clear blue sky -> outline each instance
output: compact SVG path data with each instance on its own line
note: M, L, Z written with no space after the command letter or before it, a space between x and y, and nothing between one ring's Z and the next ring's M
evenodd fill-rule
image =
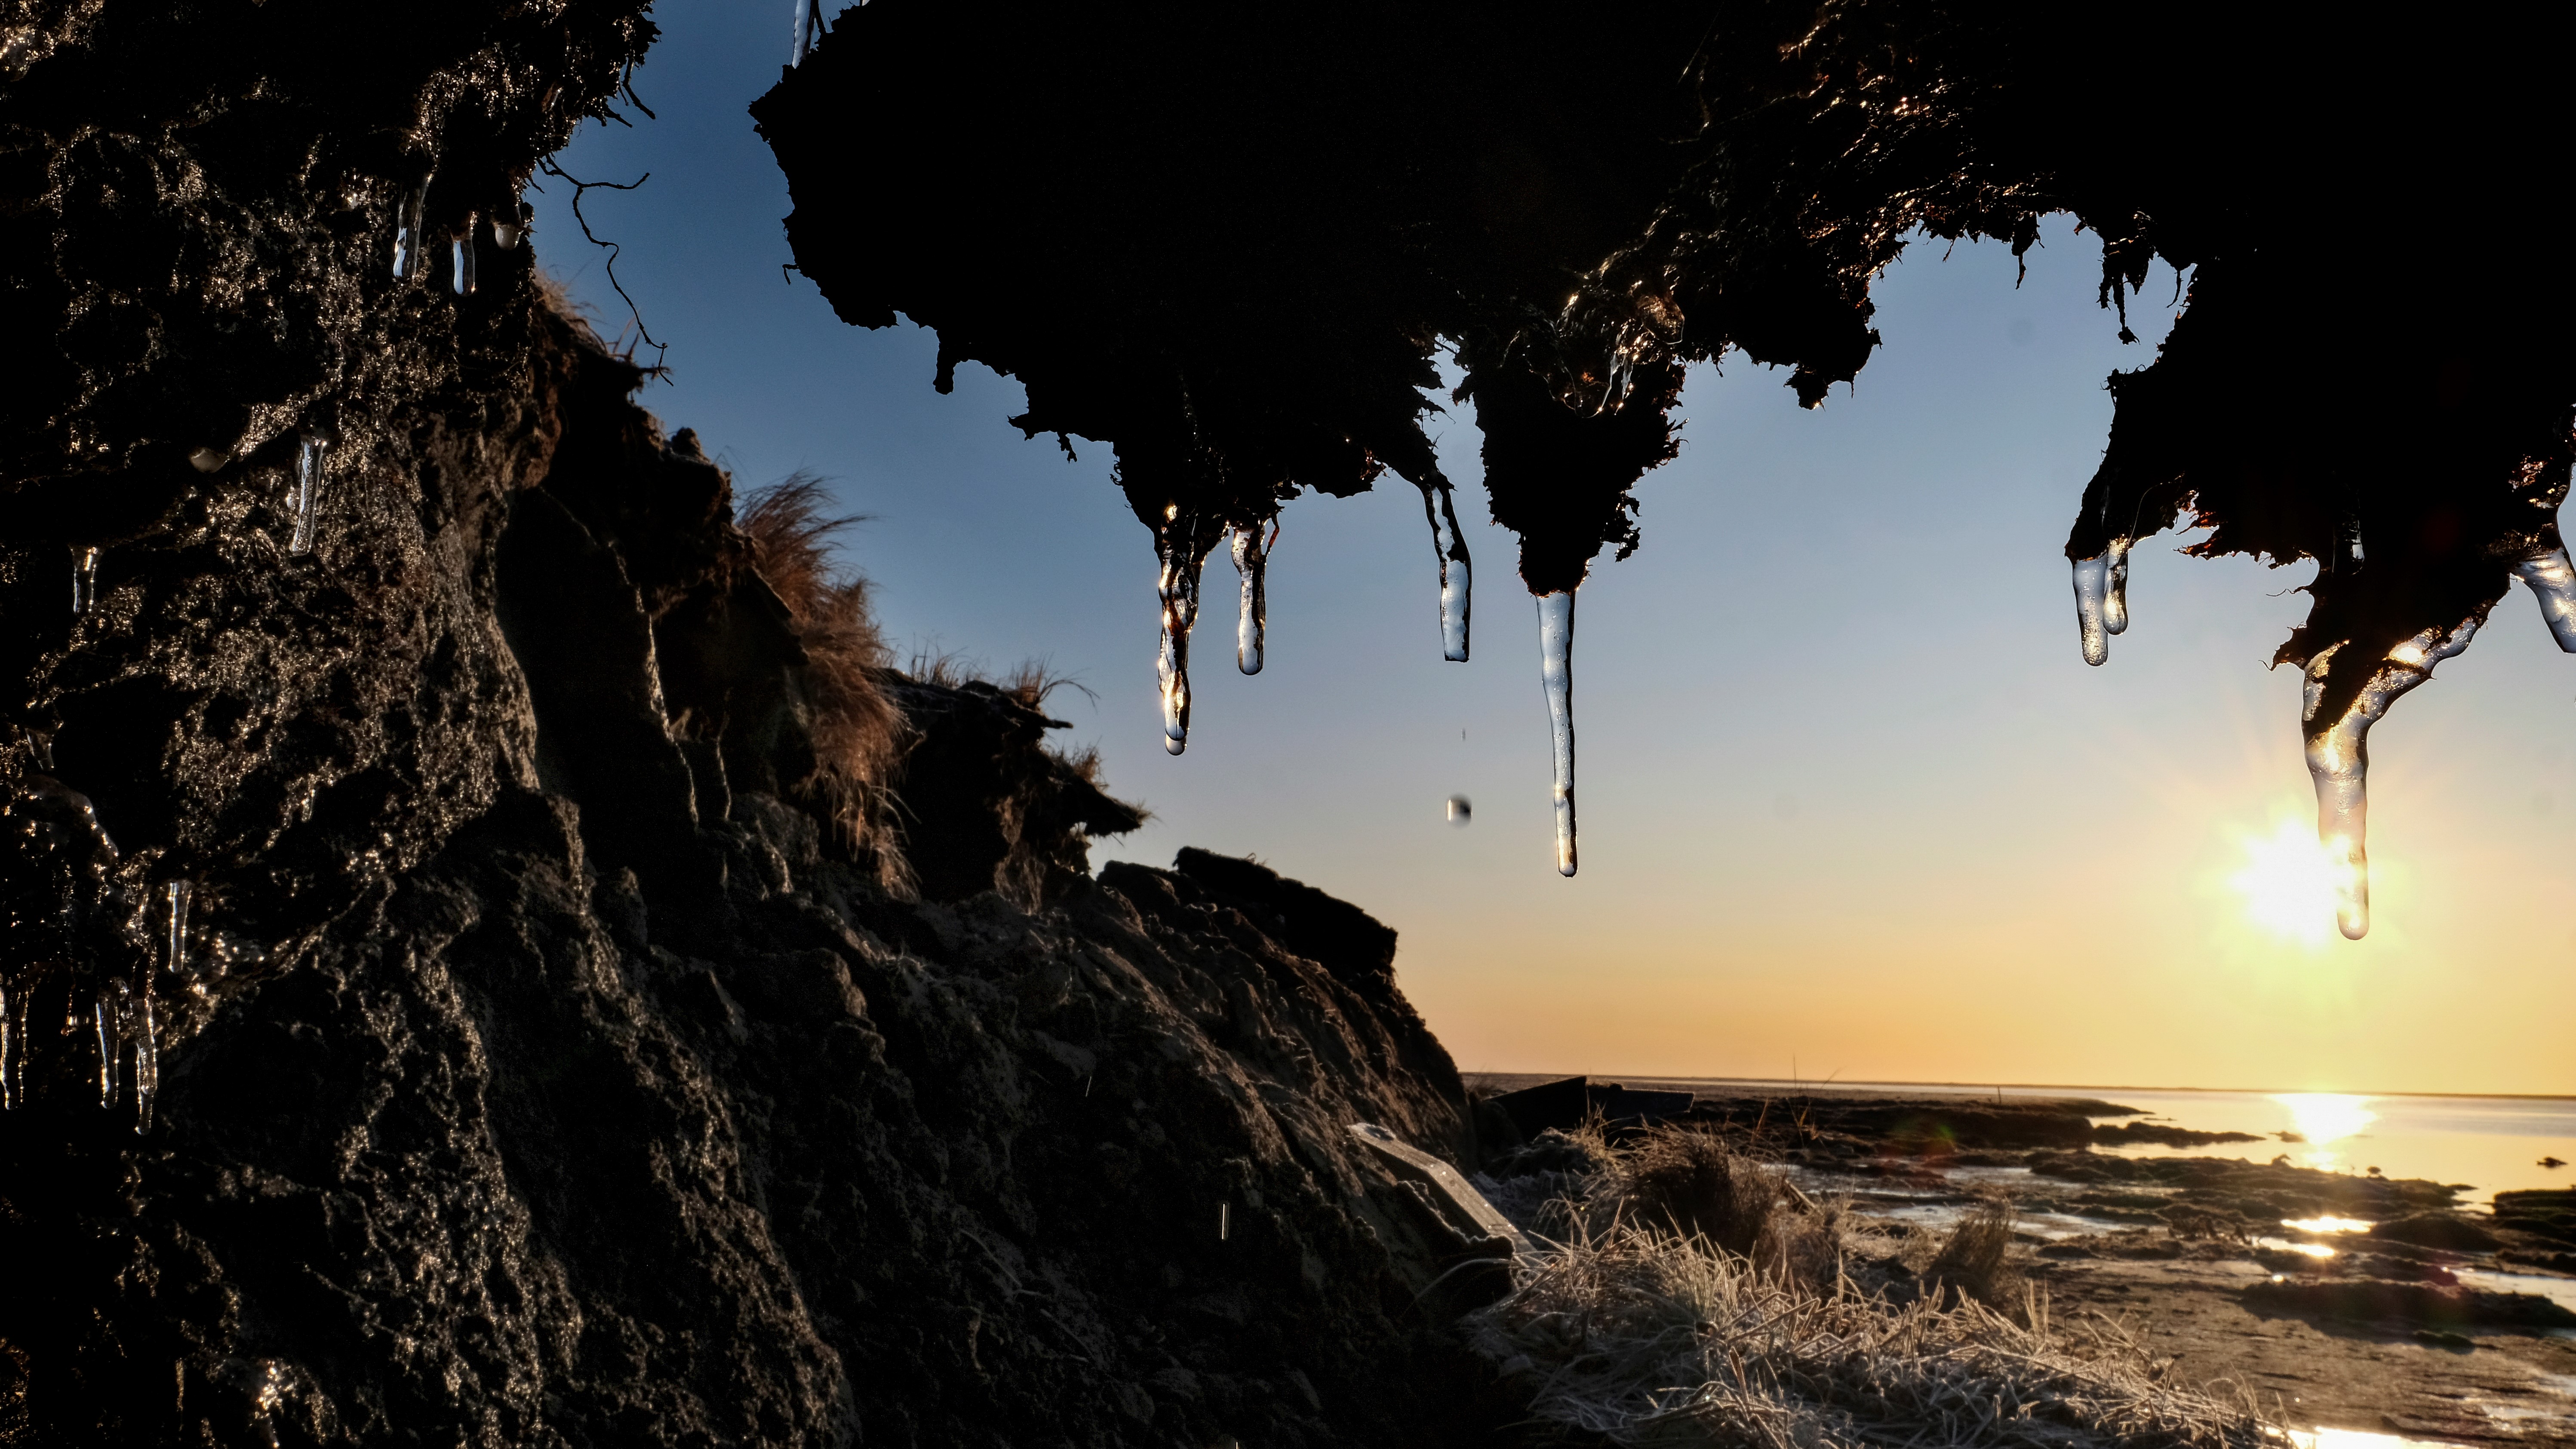
M2140 546L2130 589L2133 623L2101 670L2081 663L2062 541L2111 414L2105 374L2146 364L2169 321L2170 272L2131 311L2137 346L2094 304L2099 246L2057 223L2019 290L2003 247L1918 244L1878 287L1883 348L1852 390L1804 413L1775 373L1742 364L1692 374L1683 456L1639 486L1646 545L1628 564L1601 563L1581 596L1576 653L1583 874L1554 874L1535 620L1504 532L1486 525L1472 414L1454 407L1441 443L1479 566L1474 662L1440 659L1433 553L1413 489L1291 503L1270 572L1269 666L1254 679L1231 668L1231 566L1211 564L1189 753L1166 757L1155 720L1153 553L1093 445L1074 463L1007 427L1020 387L973 366L937 396L930 332L847 328L803 279L782 275L786 186L743 109L778 77L790 26L788 0L690 0L656 7L666 35L634 82L660 119L584 130L561 160L584 179L650 182L584 202L673 369L644 399L671 427L692 426L745 488L811 468L870 521L850 542L898 648L956 652L999 670L1036 657L1099 692L1056 696L1074 743L1099 743L1112 790L1155 811L1150 826L1093 854L1164 863L1181 843L1246 854L1357 902L1401 929L1401 981L1467 1069L1673 1074L1975 1080L2381 1090L2576 1092L2563 1026L2576 1018L2576 877L2566 845L2576 814L2576 674L2519 588L2472 650L2403 702L2373 737L2374 929L2363 943L2280 936L2258 923L2236 878L2283 823L2314 820L2297 733L2298 678L2262 665L2303 609L2310 568L2182 559L2171 536ZM538 197L538 256L615 333L625 313L552 180ZM1451 793L1474 799L1470 828L1443 823Z

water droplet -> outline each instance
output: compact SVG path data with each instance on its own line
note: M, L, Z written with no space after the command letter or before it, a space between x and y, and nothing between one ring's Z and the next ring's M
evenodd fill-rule
M189 455L189 462L196 471L209 474L219 471L229 460L229 451L211 446L195 448Z
M1542 678L1551 724L1557 867L1561 875L1571 877L1577 872L1575 799L1574 792L1575 744L1571 698L1571 653L1574 630L1575 592L1569 591L1543 595L1536 600L1542 647Z
M2097 556L2073 562L2073 585L2077 606L2080 642L2087 665L2100 666L2107 658L2107 633L2105 615L2109 576L2107 558Z
M292 556L310 554L313 545L319 491L326 475L329 441L317 435L307 434L300 441L296 478L295 517L289 551Z
M1422 488L1439 570L1441 631L1445 659L1460 663L1468 660L1471 599L1471 563L1457 522L1452 491L1447 482L1435 480Z
M2479 625L2470 618L2448 632L2430 628L2392 647L2340 716L2319 720L2332 665L2346 644L2331 645L2310 659L2303 688L2305 755L2318 798L2319 838L2334 874L2338 927L2347 939L2361 940L2369 928L2369 887L2367 853L2367 735L2398 697L2427 680L2434 665L2465 650Z
M1238 666L1244 675L1258 675L1264 666L1264 638L1266 619L1265 579L1267 554L1277 541L1278 527L1274 519L1266 542L1258 525L1234 528L1231 555L1241 579L1241 598L1238 628Z
M72 563L72 590L71 611L74 616L85 615L95 602L96 573L101 550L93 546L76 546L71 549Z
M2572 567L2569 553L2562 548L2541 557L2520 562L2514 566L2514 573L2529 586L2551 631L2562 651L2576 652L2576 567Z
M1463 795L1451 795L1445 803L1446 820L1453 827L1464 827L1471 823L1473 810L1472 803L1469 798Z

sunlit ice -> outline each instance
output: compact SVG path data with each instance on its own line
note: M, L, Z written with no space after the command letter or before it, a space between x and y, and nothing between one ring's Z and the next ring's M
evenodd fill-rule
M2317 949L2335 938L2338 889L2355 870L2344 851L2330 849L2318 841L2311 825L2296 818L2282 818L2268 836L2246 836L2242 842L2246 863L2230 879L2230 884L2244 897L2246 914L2252 922L2275 936Z

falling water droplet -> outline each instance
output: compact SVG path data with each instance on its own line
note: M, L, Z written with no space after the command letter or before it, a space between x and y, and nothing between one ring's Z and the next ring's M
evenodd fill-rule
M1571 701L1571 653L1574 629L1575 592L1569 591L1546 594L1536 599L1542 650L1542 681L1551 722L1557 868L1563 876L1573 877L1577 870L1575 798L1574 793L1575 742Z
M468 213L463 229L452 238L451 247L453 291L458 297L470 295L476 290L476 252L473 236L475 217Z
M2552 633L2562 651L2576 652L2576 566L2572 566L2568 552L2562 548L2541 557L2520 562L2514 566L2514 572L2529 586Z
M85 615L95 602L96 573L101 550L93 546L76 546L71 549L72 561L72 594L71 611L74 616Z
M301 438L297 465L294 526L289 546L290 555L309 555L313 546L319 493L326 474L329 440L314 434L308 434Z
M1241 597L1238 630L1238 666L1243 675L1258 675L1263 667L1266 618L1265 576L1267 555L1278 539L1275 520L1266 541L1259 525L1233 530L1231 557L1241 579Z
M2130 552L2135 540L2118 538L2111 541L2106 551L2107 575L2107 589L2103 604L2103 628L2109 634L2115 635L2124 633L2129 621L2125 598L2125 587L2129 576Z
M2084 658L2088 665L2099 666L2108 658L2105 614L2109 575L2108 562L2103 556L2073 562L2073 586L2077 604L2080 638Z
M2311 658L2303 688L2305 755L2318 799L2319 839L2333 871L2338 927L2347 939L2361 940L2369 928L2369 883L2367 853L2367 735L2397 698L2428 679L2434 665L2465 650L2479 625L2471 618L2448 632L2430 628L2393 647L2340 715L2321 723L2319 718L2334 657L2347 646L2338 642Z
M1456 517L1452 490L1446 482L1434 482L1423 487L1426 512L1432 531L1439 570L1441 626L1445 659L1463 663L1469 659L1469 629L1471 602L1471 563Z
M1473 806L1469 798L1463 795L1451 795L1446 802L1446 819L1451 826L1463 828L1471 823Z
M1175 507L1167 511L1164 525L1156 530L1161 631L1157 663L1166 751L1177 756L1186 750L1191 701L1188 674L1188 648L1199 605L1200 578L1207 546L1200 543L1196 517L1183 517Z
M426 200L432 177L424 176L408 199L398 220L393 259L393 275L397 281L412 281L425 274L427 264L424 219Z

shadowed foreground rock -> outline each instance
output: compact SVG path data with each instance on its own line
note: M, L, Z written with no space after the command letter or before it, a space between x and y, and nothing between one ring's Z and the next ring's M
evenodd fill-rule
M1045 717L1008 690L907 680L815 649L735 526L728 479L631 401L644 372L607 354L541 297L514 200L535 160L600 111L653 33L634 3L446 7L418 28L345 7L278 0L245 9L28 4L0 19L0 294L19 370L0 427L0 1080L0 1444L489 1446L1426 1444L1472 1436L1481 1388L1414 1302L1456 1245L1351 1143L1357 1118L1449 1155L1473 1151L1456 1072L1391 984L1391 934L1301 929L1310 895L1244 862L1086 874L1087 841L1140 818L1043 745ZM852 720L872 728L882 776L853 778ZM84 556L94 597L68 609Z

